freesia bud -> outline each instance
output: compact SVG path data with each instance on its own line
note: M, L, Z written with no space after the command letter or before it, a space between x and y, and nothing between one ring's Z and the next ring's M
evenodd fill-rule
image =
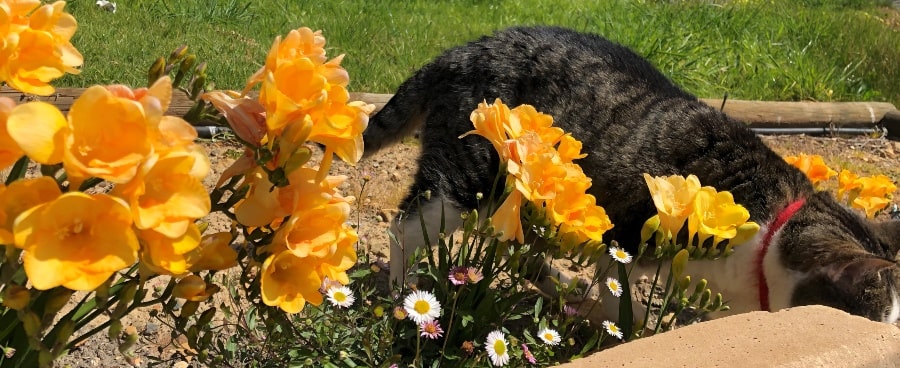
M166 73L166 61L164 57L160 57L152 64L148 71L148 86L152 85L160 78Z
M672 264L672 274L674 278L679 279L683 273L689 258L689 253L686 249L682 249L673 257Z
M30 291L26 288L22 286L11 284L13 285L8 285L4 291L3 300L2 304L6 307L15 310L22 310L27 306L30 300Z
M180 58L184 57L186 54L188 50L188 46L186 45L179 45L169 56L169 62L172 63Z

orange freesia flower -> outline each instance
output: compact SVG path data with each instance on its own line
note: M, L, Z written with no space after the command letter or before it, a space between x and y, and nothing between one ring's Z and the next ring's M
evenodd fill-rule
M733 239L738 236L739 231L748 231L752 230L743 224L748 224L749 213L742 205L735 204L732 194L726 191L718 192L713 187L702 187L696 194L693 204L693 210L688 221L688 227L691 240L697 235L701 246L708 237L713 237L713 245L717 244L724 240ZM758 230L759 226L751 222L753 227Z
M7 187L0 184L0 244L12 245L14 242L13 232L14 222L19 215L28 210L38 205L52 201L62 194L55 180L49 177L42 177L32 179L26 179L14 181Z
M665 236L670 239L677 235L692 211L692 205L694 198L700 187L699 179L695 175L690 175L686 178L676 175L664 177L653 177L645 173L644 177L657 210L660 221L660 228L666 231Z
M47 83L67 73L77 74L81 71L75 68L83 64L83 57L69 42L77 28L77 23L74 17L64 12L65 1L61 1L41 6L39 1L0 2L0 28L4 41L0 47L0 80L5 81L12 87L24 92L41 95L51 95L55 89Z
M6 168L14 163L25 154L24 152L9 134L7 128L7 120L11 112L15 106L15 103L12 99L4 97L0 97L0 169Z
M212 284L208 284L200 277L196 275L188 275L178 281L172 292L172 296L190 301L202 302L208 299L213 294L219 291L221 289L216 285Z
M209 172L209 163L205 156L192 154L188 152L181 152L162 157L152 156L141 168L139 173L130 181L115 188L114 193L127 200L133 213L135 226L139 229L152 229L170 238L181 237L195 219L200 218L208 214L211 208L209 195L201 181Z
M784 157L784 160L804 173L811 181L814 185L826 180L838 174L826 165L822 157L818 155L812 155L800 154L797 156L788 156Z
M307 302L317 305L321 304L323 298L319 290L324 278L318 271L322 259L311 257L298 257L292 252L284 250L276 252L269 256L262 265L260 281L261 294L263 302L270 306L276 306L289 313L297 313L301 311Z
M46 290L60 285L73 290L89 291L95 289L115 272L134 263L137 257L138 241L132 229L132 219L127 204L117 198L104 194L90 195L79 192L69 192L58 197L54 200L37 206L21 214L16 220L14 227L15 245L25 251L23 256L25 272L33 286L39 290Z
M221 232L203 236L198 247L187 254L187 258L191 272L197 272L205 270L224 270L236 266L238 254L230 245L233 238L231 234L227 232Z

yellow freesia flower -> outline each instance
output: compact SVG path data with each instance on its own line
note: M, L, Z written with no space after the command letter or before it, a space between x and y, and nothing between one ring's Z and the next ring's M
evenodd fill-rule
M200 218L208 214L211 208L209 195L201 180L206 176L209 170L209 163L205 156L192 154L188 151L179 153L172 153L164 157L151 156L132 180L115 188L113 193L127 200L133 213L135 226L139 229L152 229L170 238L181 237L195 219Z
M68 124L66 118L54 105L43 102L30 102L19 105L12 109L7 119L7 129L10 136L30 159L42 164L56 164L62 162L66 142L69 132Z
M551 146L541 141L535 132L524 133L519 139L511 141L510 150L512 157L507 163L507 169L510 175L515 178L514 182L516 189L523 193L526 199L535 202L554 198L557 194L559 182L566 178L567 171L555 149Z
M582 143L570 135L567 134L561 137L557 150L559 153L562 162L569 163L576 159L586 158L587 154L581 152L582 148Z
M509 108L498 99L492 105L485 102L480 103L470 116L470 119L473 123L475 129L459 137L462 138L470 134L477 134L487 139L491 142L497 152L499 153L501 162L509 161L510 155L507 145L507 141L510 137L510 133L507 121L511 121L511 112Z
M860 189L860 183L857 181L859 176L846 169L842 169L838 177L838 184L837 195L838 199L843 199L846 194L851 194L851 198L849 198L849 202L852 202L853 198L851 193L855 190Z
M596 205L596 198L584 193L590 186L590 179L586 177L580 167L571 161L586 156L580 152L583 144L559 128L552 126L553 120L551 116L539 112L531 105L521 105L511 110L497 98L493 104L480 103L470 116L474 129L464 134L460 138L473 134L481 135L490 141L498 153L507 170L507 183L516 188L499 207L492 217L495 230L501 232L499 239L523 241L524 237L520 216L521 200L526 199L547 210L551 221L563 230L564 243L581 242L589 240L601 241L602 233L613 227L604 210Z
M323 281L323 276L317 271L322 260L312 257L298 257L292 252L285 250L272 253L264 262L261 269L260 286L262 299L265 304L271 306L276 306L289 313L299 313L308 302L314 305L320 305L323 299L319 289Z
M39 290L46 290L60 285L73 290L89 291L95 289L115 272L134 263L137 259L138 241L133 231L131 214L126 203L119 199L105 194L90 195L79 192L68 192L50 202L42 204L23 213L16 219L14 227L15 245L24 250L23 260L26 274L34 287Z
M24 152L8 133L7 122L9 116L15 106L15 103L12 99L4 97L0 97L0 170L11 165L24 155Z
M198 247L188 253L186 257L190 266L190 272L196 272L207 270L224 270L236 266L238 254L230 245L233 238L231 234L227 232L218 232L220 233L208 234L203 236Z
M97 177L119 184L129 181L136 175L138 168L156 146L164 153L168 150L185 147L192 133L186 133L187 128L175 118L163 118L163 114L171 99L171 81L167 76L159 80L150 88L131 89L120 85L90 87L74 102L67 118L52 105L41 102L32 102L17 106L10 114L7 125L10 135L30 158L42 164L54 164L62 162L69 178L76 185L87 177Z
M822 157L818 155L807 155L802 153L797 156L788 156L784 157L784 160L793 166L797 168L806 175L814 185L826 180L838 174L826 165Z
M274 243L283 245L290 251L299 257L314 257L321 258L329 256L335 247L350 246L357 241L357 235L346 223L352 209L348 202L336 202L313 208L306 209L293 213L289 219L283 223L276 234Z
M644 177L657 210L660 217L660 226L665 232L666 238L670 239L677 236L691 212L694 198L700 187L699 179L695 175L690 175L686 178L681 176L675 175L664 177L653 177L645 173Z
M178 281L172 292L172 296L178 298L185 299L189 301L201 302L206 300L221 289L216 285L212 284L208 284L200 277L196 275L188 275Z
M141 163L151 153L152 141L163 113L163 101L154 95L140 95L123 86L95 86L87 89L73 104L68 115L70 131L63 157L63 163L69 178L99 177L114 183L124 183L134 178ZM166 77L156 83L168 82Z
M374 105L367 104L362 102L348 102L350 94L342 87L333 90L328 101L320 108L313 112L313 120L318 123L313 124L308 140L324 145L328 151L332 152L344 161L350 163L357 163L362 156L364 148L362 134L368 124L369 115L374 111Z
M867 177L860 177L853 173L847 170L842 170L839 175L839 183L837 193L838 199L843 200L847 205L864 211L867 217L872 218L879 211L885 208L890 204L893 192L897 189L896 185L887 177L882 175Z
M42 176L34 179L24 179L15 181L8 186L4 186L0 183L0 244L12 245L14 243L13 232L15 220L21 214L34 207L54 200L62 194L56 181L49 177Z
M157 274L178 276L187 273L191 267L189 254L197 248L201 241L201 235L197 226L192 223L181 235L174 237L152 230L139 230L137 234L142 246L140 252L139 257L143 266Z
M863 210L868 218L873 218L877 212L888 206L891 202L892 194L898 189L888 176L880 175L875 176L861 177L854 179L853 189L850 201L852 207Z
M718 192L712 187L701 187L696 194L693 204L693 210L688 220L689 235L692 241L696 235L699 241L702 246L705 240L712 237L714 246L724 240L735 238L738 234L738 228L747 222L750 216L748 211L742 206L735 203L732 194L726 191Z
M502 241L506 241L514 239L520 243L524 243L524 232L521 220L521 209L524 197L521 192L514 190L508 196L500 206L495 211L491 217L491 221L494 228L494 232L498 234L498 240Z
M77 75L80 71L76 68L83 63L83 57L69 42L77 28L77 23L74 17L64 11L65 2L61 1L41 6L39 1L0 2L0 31L4 41L0 47L0 80L7 82L12 87L24 92L46 96L53 93L54 89L49 82L68 73Z

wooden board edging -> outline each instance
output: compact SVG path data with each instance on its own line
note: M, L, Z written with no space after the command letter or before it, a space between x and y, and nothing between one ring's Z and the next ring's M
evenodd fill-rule
M888 130L888 135L893 138L900 138L900 113L893 104L884 102L792 102L733 100L725 101L724 112L736 119L743 121L755 128L798 128L813 127L836 128L872 128L879 124ZM85 90L81 88L57 88L56 94L46 97L27 95L5 86L0 91L0 96L8 97L19 103L26 101L38 100L48 102L67 112L74 101ZM350 94L351 100L358 100L373 104L379 111L390 99L392 94L382 94L354 92ZM184 115L193 103L184 93L176 91L167 114L179 116ZM722 106L722 99L699 99L709 105L718 108Z

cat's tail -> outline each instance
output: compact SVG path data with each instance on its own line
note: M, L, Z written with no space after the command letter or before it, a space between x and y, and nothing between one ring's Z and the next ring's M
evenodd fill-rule
M386 147L398 142L404 137L411 134L422 125L427 115L427 102L429 98L428 94L431 89L424 84L428 67L425 67L401 85L394 96L387 102L385 106L370 119L368 125L363 134L364 148L364 158Z

